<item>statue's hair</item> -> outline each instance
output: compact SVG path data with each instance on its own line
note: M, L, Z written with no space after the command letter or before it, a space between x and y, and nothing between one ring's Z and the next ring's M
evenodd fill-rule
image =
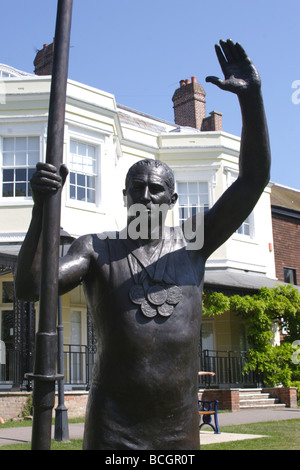
M158 160L146 159L142 159L137 162L130 167L127 174L125 182L125 187L127 190L130 180L135 172L139 167L146 166L152 166L156 168L162 167L165 171L165 181L169 189L172 193L174 193L175 187L175 180L173 172L169 166L165 163Z

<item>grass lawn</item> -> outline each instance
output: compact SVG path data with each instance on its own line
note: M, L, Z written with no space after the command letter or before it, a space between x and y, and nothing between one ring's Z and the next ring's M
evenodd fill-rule
M226 432L244 434L256 434L268 436L263 438L239 441L235 441L217 444L201 445L201 450L300 450L300 419L296 419L292 420L276 421L267 422L246 424L242 425L226 426L221 426L221 432Z
M242 434L255 434L264 435L268 437L241 441L234 441L225 443L205 445L201 445L201 451L210 450L300 450L300 419L276 421L229 426L221 426L221 432L226 432ZM82 440L72 440L68 443L63 443L52 440L51 450L82 450ZM23 444L0 446L0 450L30 450L31 446L29 442L28 444ZM0 429L8 425L0 425Z

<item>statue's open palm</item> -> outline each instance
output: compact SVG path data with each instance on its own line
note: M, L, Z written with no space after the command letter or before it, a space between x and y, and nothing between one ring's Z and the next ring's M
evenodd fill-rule
M239 43L234 44L232 40L225 41L221 40L219 45L215 46L217 56L222 70L224 74L225 79L223 80L217 77L211 76L207 77L206 81L215 84L220 88L234 93L238 95L241 95L250 91L259 89L261 85L260 77L257 70L243 48Z

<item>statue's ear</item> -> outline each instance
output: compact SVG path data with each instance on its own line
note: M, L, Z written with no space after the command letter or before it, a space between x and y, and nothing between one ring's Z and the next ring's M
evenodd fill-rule
M172 198L171 196L171 201L170 208L173 208L176 203L178 198L178 194L177 193L173 193Z
M124 207L127 207L127 202L126 189L123 189L122 194L123 192L123 199Z

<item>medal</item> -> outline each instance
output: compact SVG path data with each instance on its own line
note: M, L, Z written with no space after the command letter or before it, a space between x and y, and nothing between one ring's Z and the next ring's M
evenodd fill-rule
M157 315L157 311L155 306L150 305L145 299L141 305L141 310L144 315L149 318L152 318L156 316Z
M174 307L182 300L182 292L180 287L172 283L170 279L164 282L164 276L168 255L171 248L170 240L167 244L163 243L157 260L151 263L146 263L143 257L143 253L136 249L127 255L129 265L131 272L132 278L136 284L129 290L129 297L132 303L139 305L143 315L148 318L153 318L159 315L163 317L170 317L174 311Z
M167 292L162 285L154 285L148 289L147 296L147 300L148 298L149 302L155 305L161 305L165 303L167 299Z
M145 296L144 289L142 285L134 285L130 290L129 292L129 296L131 300L134 304L141 305L145 299Z
M173 305L177 305L180 301L182 298L182 294L181 289L177 286L176 285L169 287L167 290L167 297L166 302L169 304Z
M172 305L165 303L162 305L158 306L157 311L158 309L158 314L164 317L170 317L168 316L172 315L174 309L173 305Z

